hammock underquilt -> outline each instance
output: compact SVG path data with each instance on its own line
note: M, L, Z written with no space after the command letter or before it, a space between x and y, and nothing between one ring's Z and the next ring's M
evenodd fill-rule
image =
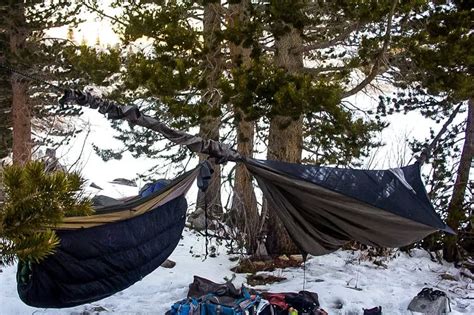
M184 228L187 203L184 196L180 196L144 214L130 219L89 228L74 230L62 230L56 231L62 242L55 253L39 264L31 264L28 281L18 281L18 293L23 302L31 306L45 308L59 308L70 307L92 302L114 294L128 287L138 281L161 265L175 249L180 239ZM19 274L23 267L20 263L19 268Z

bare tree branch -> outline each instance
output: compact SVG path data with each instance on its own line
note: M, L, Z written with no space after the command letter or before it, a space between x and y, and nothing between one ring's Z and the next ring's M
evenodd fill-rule
M88 1L81 1L82 6L83 5L90 10L97 13L98 14L103 17L105 17L123 26L127 26L128 25L124 22L113 16L107 14L103 11L98 9L91 5L86 2Z
M330 71L340 71L345 70L348 68L345 66L326 66L328 67L313 68L309 68L305 67L303 70L303 72L314 75L321 74L319 73Z
M337 36L330 40L323 42L319 42L307 45L297 49L293 50L293 53L297 54L301 53L305 53L313 50L320 49L328 48L344 40L349 37L352 32L356 30L360 27L360 24L361 23L357 22L350 25Z
M86 144L88 139L91 132L91 125L89 121L88 125L88 129L83 141L81 149L79 154L77 158L74 162L74 163L70 165L70 166L67 170L67 172L71 172L72 169L78 164L82 157L84 150Z
M46 41L50 40L53 41L62 41L67 42L71 44L76 47L79 46L73 41L65 38L53 37L43 37L39 40L42 41Z
M421 153L417 160L420 164L422 164L430 157L433 150L436 145L441 137L446 131L447 129L454 119L459 111L462 105L462 103L455 108L455 109L448 119L443 125L442 127L436 136L432 141Z
M383 45L381 49L368 76L355 87L351 90L347 91L343 94L342 99L353 95L364 89L377 75L382 64L391 38L391 30L393 17L395 9L397 5L398 1L393 1L393 6L392 4L391 10L388 16L387 26L384 38L385 37Z

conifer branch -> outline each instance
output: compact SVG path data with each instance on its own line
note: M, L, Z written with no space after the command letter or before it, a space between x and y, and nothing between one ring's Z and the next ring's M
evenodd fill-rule
M50 40L55 41L59 41L68 42L68 43L73 45L74 47L78 47L78 45L74 42L71 40L66 38L52 37L43 37L39 40L43 41L47 41Z
M326 66L328 67L313 68L309 68L305 67L303 70L304 72L312 75L316 75L322 73L322 72L335 71L341 71L346 70L349 68L346 66Z
M54 251L60 240L52 228L59 224L65 216L87 215L92 213L92 206L90 200L82 195L80 191L84 182L77 173L66 173L62 171L58 171L51 173L46 170L44 162L33 161L21 166L16 165L4 167L2 178L2 183L5 189L5 200L0 210L0 264L11 264L17 259L24 261L39 262Z
M98 14L103 17L107 18L123 26L127 26L128 25L124 22L113 16L107 14L102 10L100 10L91 5L87 3L87 0L79 2L82 4L87 8L92 11Z

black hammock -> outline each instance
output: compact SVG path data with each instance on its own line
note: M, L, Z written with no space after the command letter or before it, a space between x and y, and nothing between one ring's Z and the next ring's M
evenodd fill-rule
M67 90L60 103L72 102L95 109L113 119L123 119L133 124L157 131L170 141L187 147L194 152L207 154L220 163L231 161L243 163L256 179L266 199L282 221L291 237L303 253L322 255L336 250L350 240L355 240L368 245L391 247L399 247L413 243L438 230L453 233L436 213L428 198L421 179L419 162L403 168L386 170L360 170L312 166L245 158L224 144L172 129L153 118L142 114L136 106L121 106L80 91ZM19 263L18 276L18 291L23 301L30 305L40 307L67 307L91 302L113 294L133 284L155 269L169 256L176 246L183 230L186 210L184 195L192 180L204 169L206 176L201 176L198 182L202 188L203 177L208 179L209 169L200 165L197 169L182 176L173 182L166 190L121 206L103 209L91 217L68 218L57 230L62 243L56 253L38 264ZM111 222L108 217L97 220L99 215L116 217L118 212L134 213L136 206L142 207L145 211ZM148 202L154 198L162 199L160 203ZM74 230L64 228L82 227Z

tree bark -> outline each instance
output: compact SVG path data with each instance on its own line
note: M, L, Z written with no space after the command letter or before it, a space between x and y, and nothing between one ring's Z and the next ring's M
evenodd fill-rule
M232 211L239 219L237 222L240 231L245 232L245 241L248 252L252 254L256 251L258 243L259 231L259 217L256 199L251 175L243 164L239 163L236 168L232 204ZM237 148L238 152L243 156L252 158L254 141L254 122L250 122L242 120L238 122L237 129L238 134L237 139L238 143ZM241 110L235 110L239 112Z
M12 114L13 136L13 163L23 164L30 160L32 143L31 140L31 112L28 104L26 83L20 81L12 77L12 90L13 94L12 101Z
M204 59L204 74L207 86L202 92L202 101L208 105L207 115L201 121L199 135L204 138L219 141L219 130L221 121L220 116L218 116L221 98L217 90L218 81L222 71L223 66L220 40L216 37L221 28L220 18L218 12L221 5L220 1L213 3L209 3L204 6L204 14L203 27L204 45L206 52ZM196 207L203 209L207 204L209 214L214 217L218 217L222 214L221 191L221 166L210 160L214 173L206 193L199 191L197 199ZM204 160L208 157L200 155L200 161Z
M7 75L0 72L0 159L1 159L7 156L11 153L12 145L12 123L11 119L12 93L10 79ZM0 56L0 62L2 61Z
M283 116L275 116L270 120L267 159L297 163L301 163L302 146L303 136L302 117L296 120ZM301 51L303 45L303 41L299 31L289 24L290 31L277 39L275 43L276 49L275 62L277 66L282 67L291 73L297 73L303 71L303 57ZM269 206L268 216L266 246L269 254L290 254L299 253L299 249L292 241L282 223L274 211Z
M29 106L27 93L28 87L26 82L22 80L16 75L12 75L10 80L12 91L12 108L11 112L13 132L13 163L23 164L30 160L32 143L31 134L31 110ZM19 60L21 57L21 52L25 48L27 36L25 10L23 2L12 6L10 20L12 20L9 39L10 48L10 52L14 60Z
M10 77L4 70L0 70L0 160L10 154L12 148L11 113L12 98L11 95L12 93L11 88ZM8 25L7 20L3 20L3 23L0 22L0 63L6 63L7 54L10 46L10 33L11 27ZM8 7L0 7L0 16L8 16L10 13Z
M252 182L252 178L245 166L239 163L236 167L231 210L232 223L236 224L240 231L244 233L243 237L248 254L254 254L257 248L258 242L259 217L255 193ZM234 115L236 118L237 140L237 151L243 156L252 158L253 152L255 129L255 121L248 121L245 114L238 106L234 106ZM250 16L248 11L250 4L250 0L242 0L241 2L229 5L230 18L229 19L229 27L237 30L243 28L249 21ZM251 62L251 49L243 47L242 42L231 43L230 44L230 53L232 62L234 67L249 67Z
M294 121L290 118L281 116L276 116L271 121L269 135L269 143L267 157L268 160L276 160L295 163L301 163L302 143L302 118ZM268 204L269 209L268 214L266 246L268 253L272 255L287 254L293 254L301 252L291 239L281 221Z
M447 223L454 231L458 231L460 227L460 222L466 217L466 209L463 208L466 192L469 180L469 175L472 165L474 153L474 98L469 98L468 105L467 119L465 133L465 139L457 172L456 179L453 189L452 197L448 206L448 212ZM444 258L448 261L457 261L460 259L457 246L458 235L448 235L444 245Z

